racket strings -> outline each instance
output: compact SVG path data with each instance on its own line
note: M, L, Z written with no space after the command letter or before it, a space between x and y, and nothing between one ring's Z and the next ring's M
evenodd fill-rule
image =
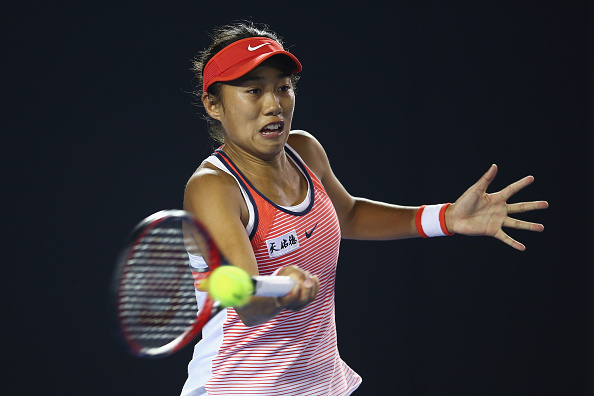
M118 307L120 322L129 341L136 343L142 349L158 348L179 338L192 324L196 320L197 310L195 295L194 280L190 270L187 245L194 242L183 236L181 221L165 222L150 229L139 239L133 247L124 269L120 289L120 303Z

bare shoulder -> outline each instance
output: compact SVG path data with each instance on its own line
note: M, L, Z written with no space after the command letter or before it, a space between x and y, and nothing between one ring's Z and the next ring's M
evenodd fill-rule
M184 196L184 209L193 214L207 229L224 256L232 263L246 270L251 275L258 275L257 263L245 227L249 219L249 213L238 184L232 176L208 163L204 163L196 170L187 183Z
M315 173L318 178L323 179L324 175L329 171L329 162L325 150L319 141L310 133L302 130L291 131L288 141L288 144L298 153L311 170Z
M198 215L205 208L211 207L215 204L220 204L224 202L227 205L235 206L242 200L239 188L233 177L209 163L204 163L196 170L187 182L184 195L184 209Z
M315 153L321 149L323 152L323 148L318 140L310 133L306 131L302 130L293 130L290 134L288 141L289 145L299 152L300 156L306 155L311 152Z
M197 168L188 181L186 188L192 190L203 188L221 188L224 186L233 182L233 178L222 170L209 163L203 163Z

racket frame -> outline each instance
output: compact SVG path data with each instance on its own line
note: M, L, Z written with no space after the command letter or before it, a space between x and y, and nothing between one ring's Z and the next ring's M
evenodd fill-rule
M186 211L180 210L162 210L149 216L136 225L132 231L118 257L109 290L110 308L110 321L116 337L126 350L137 357L152 358L168 356L183 348L198 335L206 323L222 309L219 303L207 295L202 308L198 312L195 321L182 333L174 339L163 346L150 348L139 345L129 334L126 330L126 326L122 323L121 311L119 307L122 297L121 280L127 263L133 256L137 243L151 230L167 219L178 218L181 222L185 221L197 229L204 238L208 247L207 255L209 266L208 271L212 271L221 265L229 265L219 251L211 237L202 224L198 222L196 218Z
M129 353L137 357L146 358L156 358L168 356L180 350L193 340L199 334L206 323L225 308L207 293L203 304L194 321L186 330L169 342L159 347L144 347L140 345L130 336L122 322L121 310L119 306L122 298L121 281L126 265L132 258L138 243L149 231L168 219L176 218L193 226L203 237L207 247L206 251L203 256L208 264L208 269L203 272L211 272L223 265L230 265L222 255L205 227L192 215L188 211L175 210L163 210L155 213L144 219L135 226L127 240L117 259L109 290L110 308L110 320L115 337ZM259 276L251 278L254 284L254 296L280 297L290 292L297 283L293 278L286 276ZM188 264L188 272L192 268Z

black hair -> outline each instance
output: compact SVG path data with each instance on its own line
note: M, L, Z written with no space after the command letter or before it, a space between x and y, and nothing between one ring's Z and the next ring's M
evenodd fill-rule
M194 73L195 89L193 93L197 99L197 105L202 106L203 71L208 61L224 48L236 41L252 37L264 37L272 39L276 41L282 46L282 38L274 32L266 25L260 24L256 24L250 21L241 21L227 25L216 27L210 35L212 42L209 46L193 58L191 71ZM209 135L214 142L221 144L224 142L222 125L219 121L212 118L207 114L204 115L207 122ZM215 82L208 87L207 91L210 97L215 101L219 101L221 97L222 82ZM299 77L292 74L291 79L294 91L296 86Z

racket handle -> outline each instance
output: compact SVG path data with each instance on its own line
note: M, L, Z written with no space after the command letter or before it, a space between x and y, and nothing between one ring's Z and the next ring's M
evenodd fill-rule
M254 282L254 296L271 297L280 297L284 296L290 292L296 284L296 281L292 278L288 276L257 276L252 278Z

